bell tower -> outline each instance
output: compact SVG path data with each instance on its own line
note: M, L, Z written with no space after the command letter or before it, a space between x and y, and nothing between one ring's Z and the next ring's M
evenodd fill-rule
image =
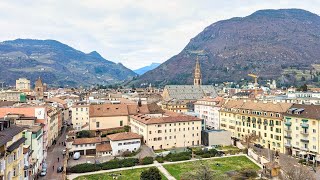
M195 69L194 76L194 84L195 86L199 86L202 85L202 78L201 71L200 67L199 58L197 57Z

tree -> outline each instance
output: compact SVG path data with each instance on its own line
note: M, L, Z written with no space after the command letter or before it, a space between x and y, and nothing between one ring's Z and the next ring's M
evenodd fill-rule
M249 149L251 143L252 143L258 139L260 138L260 137L253 133L252 133L245 135L243 140L244 140L245 145L246 143L246 148ZM248 150L247 153L248 155Z
M153 167L149 168L149 169L142 172L140 176L140 180L161 180L161 175L159 170L155 167Z
M306 84L303 85L299 88L297 89L300 91L304 91L304 92L308 90L308 88Z
M83 131L79 131L77 134L77 138L90 138L91 136L91 135L90 131L86 130L81 130Z
M186 173L182 174L181 180L214 180L225 179L227 178L220 175L217 175L212 169L209 165L205 164L203 163L205 162L195 162L195 164L193 170L190 169L190 171Z
M313 79L313 82L318 82L318 77L316 75Z
M303 75L301 78L301 81L306 81L306 79Z
M130 130L130 126L126 125L124 127L124 131L127 132L131 131Z
M302 166L293 165L292 163L286 163L286 166L282 168L284 173L281 173L280 178L280 179L287 180L310 180L317 179L313 176L315 175L307 168Z

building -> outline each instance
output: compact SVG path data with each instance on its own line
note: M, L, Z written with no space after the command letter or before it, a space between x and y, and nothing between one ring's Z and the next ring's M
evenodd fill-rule
M44 96L45 87L43 83L42 82L41 78L40 77L36 80L35 85L35 87L34 92L35 90L37 100L43 100Z
M225 100L221 97L217 96L216 98L211 98L209 97L203 98L197 101L194 105L194 109L195 113L199 114L199 117L203 119L204 119L206 126L209 129L220 129L220 118L219 111Z
M30 87L30 80L29 80L25 78L20 78L16 80L16 90L28 90L32 89Z
M1 120L0 121L0 179L7 180L16 180L20 179L25 176L24 175L24 163L23 146L24 141L25 143L25 139L23 136L22 131L23 133L23 128L13 125L11 125L9 121L3 119Z
M23 135L26 139L25 144L29 146L30 150L32 150L30 166L31 167L33 168L34 174L35 174L39 173L42 168L42 164L44 161L44 157L43 150L44 152L43 141L43 127L42 125L38 125L36 126L24 126L25 130L23 131Z
M319 146L320 136L320 105L307 105L295 104L286 112L284 119L285 119L284 126L284 135L285 153L289 155L300 157L306 159L312 160L316 159L319 163L320 159L320 144Z
M79 152L80 152L81 155L96 155L96 149L98 144L109 143L109 139L108 138L94 137L92 138L85 138L67 139L67 148L71 148L69 150L70 153Z
M25 96L25 94L23 92L14 90L8 90L4 91L0 91L0 101L10 101L19 102L24 100Z
M179 100L193 100L195 101L202 98L206 96L216 97L217 95L216 91L214 86L210 85L202 85L202 79L200 65L198 59L197 60L194 75L194 85L166 85L164 88L162 95L163 99L166 101L174 99Z
M183 115L171 112L173 113L155 116L137 114L139 115L130 115L130 123L131 131L138 134L143 136L144 143L150 147L155 150L160 149L170 149L176 147L180 147L195 146L200 145L201 141L202 120L196 117Z
M161 104L162 109L167 110L174 112L182 113L186 112L193 111L194 107L193 102L194 104L194 101L182 100L171 99L171 100L166 101L162 101Z
M201 133L201 144L205 146L213 146L217 145L224 146L228 146L232 144L231 137L231 133L230 131L222 130L203 130Z
M120 155L123 153L128 152L132 152L136 151L140 148L141 144L141 138L143 137L138 134L130 132L122 132L124 133L119 133L113 134L106 136L110 139L110 143L112 151L112 155L115 156Z
M72 123L75 130L82 130L82 126L87 125L89 125L89 105L75 105L71 107L72 117Z
M229 100L221 107L220 114L220 128L227 130L231 132L233 138L244 139L246 135L253 133L260 137L256 142L267 148L283 153L284 151L283 120L283 116L292 105L293 104L287 103L274 103L259 101L237 100Z

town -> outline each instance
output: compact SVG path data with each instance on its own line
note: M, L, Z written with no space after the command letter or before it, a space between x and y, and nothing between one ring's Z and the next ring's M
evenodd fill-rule
M56 88L48 86L45 78L39 77L35 83L23 77L16 80L16 85L12 87L2 87L0 97L0 179L74 179L89 176L91 172L100 171L110 178L117 179L127 175L126 179L130 179L125 170L129 171L127 167L131 167L132 176L140 174L143 168L154 167L159 169L163 179L179 179L194 168L204 166L193 164L208 158L208 163L213 163L220 176L239 176L245 179L259 177L268 179L273 178L295 179L299 176L304 176L310 179L319 179L320 145L320 88L298 87L281 88L274 79L263 85L259 85L259 74L248 74L252 81L242 86L229 82L213 85L203 85L199 59L194 59L193 85L167 85L162 88L153 87L152 83L143 88L101 88L97 87L85 88ZM185 163L186 168L179 167L179 163ZM237 162L247 169L236 166ZM232 175L224 174L232 170ZM118 172L111 171L118 168Z

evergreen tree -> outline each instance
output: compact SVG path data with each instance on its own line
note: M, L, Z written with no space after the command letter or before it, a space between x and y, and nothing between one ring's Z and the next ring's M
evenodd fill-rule
M140 180L161 180L161 175L159 170L155 167L153 167L149 168L149 169L142 172L140 176Z

